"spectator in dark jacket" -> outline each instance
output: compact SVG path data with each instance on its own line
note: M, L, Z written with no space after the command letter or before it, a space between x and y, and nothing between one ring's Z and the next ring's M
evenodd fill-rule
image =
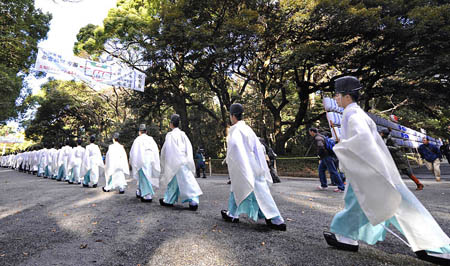
M199 178L200 178L201 170L203 174L203 178L206 178L205 170L206 170L205 158L204 154L204 150L200 148L199 147L194 157L195 161L196 169L196 177Z
M440 163L442 160L442 156L438 147L430 143L427 137L422 138L422 143L419 147L418 150L421 157L424 161L427 168L433 173L435 177L438 182L441 180L440 167Z
M390 131L387 129L383 129L380 133L381 136L385 142L388 149L400 173L406 175L415 183L417 187L416 190L423 190L423 185L413 173L408 163L407 159L405 155L402 151L401 148L396 145L392 139L390 135Z
M444 142L442 146L440 148L441 154L446 157L446 158L449 164L450 162L450 146L449 144L450 140L446 141L444 139Z
M338 192L342 192L346 189L342 181L342 177L338 172L336 168L335 161L332 155L332 151L329 151L326 146L326 137L325 137L317 132L319 131L315 128L310 128L309 133L314 139L314 143L317 149L317 153L320 159L320 161L318 169L319 173L319 177L321 185L317 188L320 190L323 190L328 188L325 172L327 170L329 171L331 180L336 184L338 188L333 191Z
M268 146L263 138L259 138L259 139L261 143L264 147L266 155L266 160L269 168L273 183L279 183L281 182L279 177L275 168L275 161L277 156L273 150Z

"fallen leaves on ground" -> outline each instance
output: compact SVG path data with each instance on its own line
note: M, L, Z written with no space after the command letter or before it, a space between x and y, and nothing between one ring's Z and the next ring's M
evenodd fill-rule
M91 223L93 224L94 225L95 225L99 222L95 221Z
M95 242L102 242L104 241L100 239L96 239L98 240L95 240Z
M27 252L23 252L24 257L25 256L28 256L28 253Z
M87 248L88 245L86 244L81 244L80 247L80 249L84 249Z

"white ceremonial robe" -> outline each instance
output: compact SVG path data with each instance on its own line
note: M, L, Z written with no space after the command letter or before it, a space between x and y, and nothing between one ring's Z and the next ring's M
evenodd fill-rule
M97 184L99 179L100 173L100 168L104 169L105 168L100 149L99 149L98 145L92 143L86 146L84 155L82 161L80 174L83 178L90 170L89 176L91 184Z
M33 158L32 152L25 152L24 157L25 155L25 161L24 159L25 165L25 170L30 171L31 169L32 158Z
M130 175L128 161L126 152L124 148L120 143L114 143L109 146L108 151L106 155L105 166L105 172L106 184L105 189L109 190L117 188L124 189L127 185L125 177Z
M33 154L33 160L32 171L38 172L36 171L38 171L40 155L41 150L37 151L34 151Z
M431 215L406 186L401 178L389 151L379 134L375 122L354 102L345 108L343 116L341 140L333 149L338 158L347 178L347 186L350 184L361 208L371 224L376 225L389 219L395 217L399 224L413 251L436 249L450 244L450 240Z
M58 158L58 161L59 167L63 166L64 168L64 172L66 180L69 176L70 175L69 170L69 161L72 151L72 147L71 147L67 145L63 147L62 147L60 156L63 156L60 158Z
M85 151L85 150L82 146L78 146L74 148L73 148L70 155L68 166L69 171L68 175L72 174L73 181L76 182L80 182L81 176L80 172L81 172L82 159L84 155Z
M244 121L239 121L230 127L227 142L227 153L226 160L231 181L231 190L234 194L236 205L239 206L253 191L258 204L266 219L270 219L275 217L280 216L279 210L275 204L269 190L268 183L272 183L272 179L265 158L264 148L259 139L250 127L246 125Z
M52 148L49 150L48 157L48 164L50 173L50 177L56 177L58 173L58 160L59 150L55 149L57 148Z
M16 158L16 164L15 168L18 169L19 169L20 165L21 166L23 170L24 166L24 154L22 153L21 153L16 156L17 160Z
M61 149L58 149L56 157L56 169L54 169L56 173L56 175L59 179L60 172L61 170L59 169L64 168L64 152L63 148L65 147L61 147ZM61 178L63 179L66 177L64 176ZM64 174L65 176L65 173Z
M130 153L130 164L132 167L132 177L139 181L139 175L138 171L142 169L143 172L146 178L151 184L153 186L157 188L159 187L159 178L161 170L158 146L152 137L146 134L142 134L135 139L131 148Z
M38 175L43 175L45 171L45 167L47 164L47 157L48 149L44 148L45 149L40 150L39 154L38 169Z
M184 132L178 128L174 128L171 132L167 133L164 144L161 150L161 180L164 184L168 184L176 176L179 189L181 202L197 197L203 194L194 176L195 170L195 164L193 158L193 152L191 142Z

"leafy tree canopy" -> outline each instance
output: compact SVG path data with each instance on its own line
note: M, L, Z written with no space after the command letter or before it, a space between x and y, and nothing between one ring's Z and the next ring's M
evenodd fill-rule
M450 4L444 1L425 1L321 0L299 1L290 0L272 1L237 0L229 1L208 0L204 1L185 0L173 1L139 0L122 0L110 11L102 26L88 25L79 31L74 49L76 53L86 52L93 56L108 54L147 74L146 92L142 94L131 93L125 105L134 110L136 121L151 118L162 119L166 112L173 110L181 115L183 129L195 140L207 138L199 129L213 125L211 139L219 139L214 146L219 150L225 138L228 116L227 109L231 103L238 101L247 106L247 118L258 134L274 142L276 153L285 153L294 139L304 134L302 130L324 116L317 106L316 96L332 92L334 79L344 75L354 75L360 78L365 88L361 104L366 110L388 116L393 111L404 115L403 124L415 128L419 125L430 129L431 133L442 135L450 97L449 82L449 66Z
M39 41L45 39L48 31L51 18L50 14L44 14L40 9L35 9L33 0L22 0L8 1L2 0L0 3L0 84L1 82L0 93L2 96L0 103L1 112L0 113L0 122L16 115L17 108L16 101L20 95L21 91L24 86L23 81L24 75L28 74L30 68L34 62L37 52L37 45Z

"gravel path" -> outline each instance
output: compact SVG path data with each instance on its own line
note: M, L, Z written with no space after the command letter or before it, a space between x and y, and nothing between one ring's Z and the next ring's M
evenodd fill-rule
M157 200L152 203L141 203L134 195L136 184L131 179L125 195L101 192L101 187L88 189L9 170L0 167L0 265L428 265L416 259L411 250L389 234L386 241L370 246L362 244L358 253L344 252L328 247L322 236L322 231L327 229L334 214L343 208L342 194L326 191L316 191L317 179L282 179L282 183L273 185L271 191L288 226L287 232L270 231L262 221L256 223L243 217L240 224L224 223L219 211L226 208L229 192L226 176L216 176L198 180L204 194L200 199L200 206L197 212L188 211L187 205L177 205L172 209L159 206ZM450 235L450 181L439 182L424 180L425 190L420 192L413 191L433 215L446 233ZM158 189L155 199L161 198L164 190ZM415 186L411 181L405 181L412 190Z

